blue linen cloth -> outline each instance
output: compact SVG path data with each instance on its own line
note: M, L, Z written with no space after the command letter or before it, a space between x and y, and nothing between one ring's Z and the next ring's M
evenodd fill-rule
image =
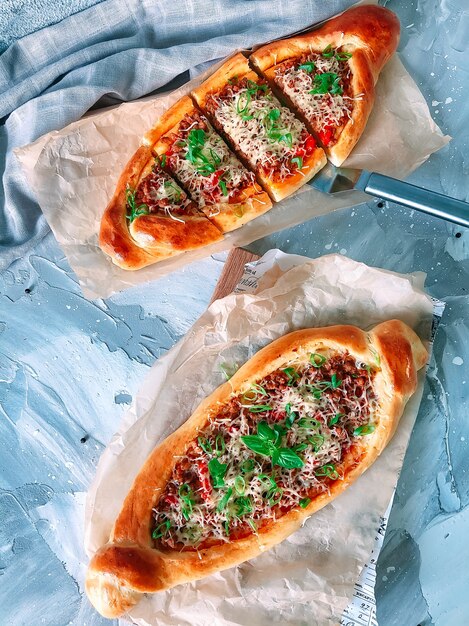
M283 36L331 16L351 6L354 0L288 0L181 0L177 2L160 2L153 0L105 0L55 24L26 36L9 46L0 57L0 118L4 122L0 129L0 166L2 173L2 185L0 189L0 271L27 252L50 230L12 152L13 148L28 144L47 132L61 128L80 118L90 108L138 98L162 88L178 77L180 82L190 77L189 71L228 55L235 50Z

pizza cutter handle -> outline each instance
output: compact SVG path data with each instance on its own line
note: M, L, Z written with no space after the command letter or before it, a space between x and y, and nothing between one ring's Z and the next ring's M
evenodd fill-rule
M427 190L387 176L375 173L363 172L355 187L371 195L420 211L465 227L469 227L469 203L435 192Z

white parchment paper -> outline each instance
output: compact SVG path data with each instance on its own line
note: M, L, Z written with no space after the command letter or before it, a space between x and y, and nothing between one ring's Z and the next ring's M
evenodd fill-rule
M129 103L91 115L60 130L46 135L30 145L15 151L54 235L63 249L71 266L77 275L85 295L89 297L104 297L130 286L160 277L188 263L222 250L244 245L269 234L334 210L352 206L371 199L361 192L353 191L330 195L321 193L308 185L293 196L275 205L269 212L226 236L222 241L133 272L118 268L98 247L98 235L101 216L113 193L122 169L138 147L142 137L154 124L164 111L213 72L213 68L170 94ZM405 177L451 139L444 136L433 121L423 96L396 54L382 72L376 88L376 102L364 134L344 166L366 169L401 178Z
M201 400L224 381L220 365L240 365L259 349L280 336L297 329L344 323L354 324L364 329L391 318L399 318L415 329L425 342L430 336L433 307L430 299L423 291L424 274L401 275L370 267L336 254L310 260L277 252L269 252L261 261L268 268L255 293L232 294L213 303L182 340L153 366L113 440L101 457L95 480L88 494L85 524L85 548L90 556L108 540L110 530L133 480L152 448L188 418ZM131 612L132 621L141 626L166 624L174 626L298 624L323 625L339 622L342 612L352 595L354 584L371 550L380 515L385 511L394 489L421 398L424 376L421 371L419 387L407 406L395 437L375 464L341 496L310 518L298 532L269 552L240 566L193 583L179 586L169 591L145 597Z

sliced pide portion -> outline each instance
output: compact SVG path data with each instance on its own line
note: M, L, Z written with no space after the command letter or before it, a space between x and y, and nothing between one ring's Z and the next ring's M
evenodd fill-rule
M350 325L298 330L282 337L260 350L227 381L201 402L185 423L155 447L134 481L107 541L95 554L87 571L86 590L91 601L103 615L114 618L138 602L143 593L164 590L182 583L192 581L258 556L300 528L308 516L325 506L346 489L375 461L394 433L407 402L417 387L417 371L425 364L428 354L416 333L399 320L389 320L366 332Z
M154 159L152 163L146 168L135 190L127 187L127 207L130 233L140 246L152 251L162 253L175 254L203 246L221 239L221 232L198 209L196 205L174 179L162 169L158 160Z
M310 33L266 45L250 56L250 61L285 99L304 121L325 149L328 157L336 165L340 165L348 156L362 134L374 103L375 85L381 69L397 48L399 37L399 22L393 13L381 7L362 6L353 8Z
M265 72L266 77L274 83L288 99L291 104L302 116L306 123L325 149L331 149L339 140L340 136L349 120L351 120L355 102L360 101L364 96L363 92L355 95L352 91L350 66L348 62L353 53L327 46L321 53L311 52L303 55L295 60L290 59Z
M201 211L219 228L224 232L233 230L264 213L273 206L269 197L257 184L254 174L246 169L212 126L206 117L194 105L190 97L183 97L160 119L158 123L147 135L145 141L152 146L153 153L157 156L162 168L178 179Z
M111 258L115 264L125 269L134 270L181 253L201 247L220 240L223 236L220 230L210 222L173 178L161 168L159 161L153 157L149 148L143 145L134 155L121 176L114 196L106 209L101 222L100 237L100 246Z
M200 86L191 93L197 103L238 154L256 174L259 181L274 201L278 201L293 193L314 176L326 163L324 151L317 146L314 138L294 113L280 103L267 82L252 71L247 60L243 54L239 53L228 61Z

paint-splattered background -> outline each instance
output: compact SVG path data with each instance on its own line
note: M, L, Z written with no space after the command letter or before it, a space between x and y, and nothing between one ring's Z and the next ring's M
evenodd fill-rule
M151 364L180 338L205 308L223 265L224 255L200 262L149 286L136 288L103 301L85 301L58 245L50 234L28 257L18 261L0 275L0 625L88 626L111 623L98 616L83 596L84 557L82 542L84 497L100 455ZM402 472L384 548L378 563L377 593L379 626L457 625L469 622L466 565L469 559L467 532L469 520L468 423L469 231L397 207L375 203L329 215L260 241L252 247L260 254L272 247L311 256L338 251L357 260L402 272L426 271L428 291L448 304L437 338L422 405ZM414 1L393 0L386 5L400 15L402 26L401 58L424 92L437 124L455 139L412 176L412 181L469 201L469 106L466 95L469 78L469 11L466 0Z

